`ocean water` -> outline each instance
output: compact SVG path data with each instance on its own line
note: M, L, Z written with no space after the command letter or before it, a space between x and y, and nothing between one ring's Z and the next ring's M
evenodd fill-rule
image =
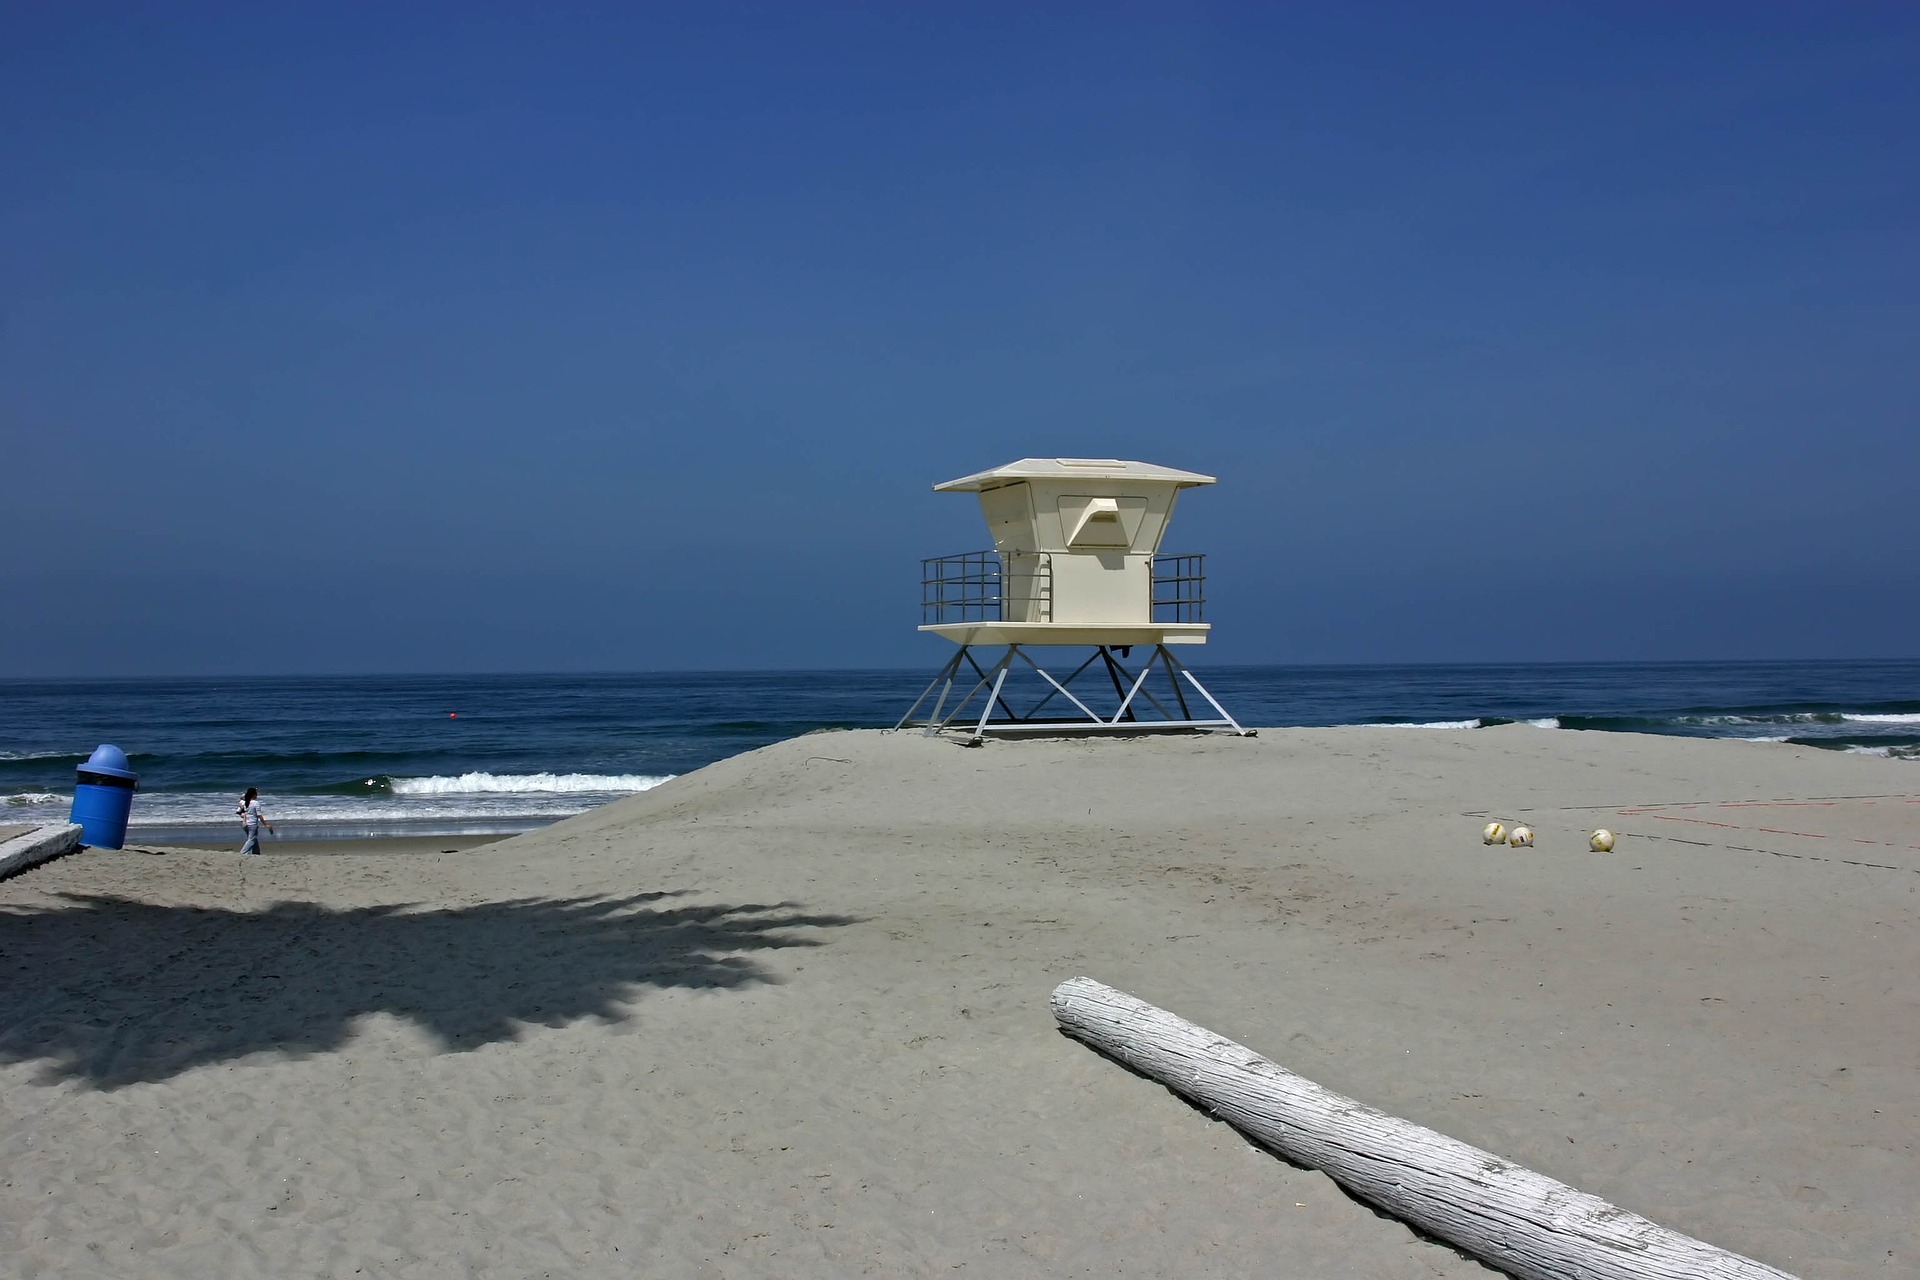
M132 818L139 839L232 838L236 795L251 784L284 839L522 831L650 787L721 758L815 729L891 726L926 685L930 670L677 674L0 681L0 825L65 820L78 764L102 741L125 748L141 780ZM1197 667L1195 671L1240 723L1253 726L1358 724L1469 728L1524 721L1564 731L1638 732L1785 742L1913 760L1920 768L1920 662L1567 664L1563 665Z

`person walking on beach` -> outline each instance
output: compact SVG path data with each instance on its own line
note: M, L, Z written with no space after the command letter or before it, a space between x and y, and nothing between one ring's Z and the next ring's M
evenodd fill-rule
M259 855L260 829L264 825L268 832L277 834L271 824L265 818L258 801L257 788L248 787L236 811L246 832L246 837L240 852L244 855Z

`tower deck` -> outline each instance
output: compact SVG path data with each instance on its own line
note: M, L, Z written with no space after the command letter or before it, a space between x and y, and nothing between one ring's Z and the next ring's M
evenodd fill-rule
M917 630L933 634L963 646L1039 645L1124 647L1166 645L1189 645L1205 643L1211 623L1159 623L1124 625L1105 625L1039 622L978 621L925 624Z

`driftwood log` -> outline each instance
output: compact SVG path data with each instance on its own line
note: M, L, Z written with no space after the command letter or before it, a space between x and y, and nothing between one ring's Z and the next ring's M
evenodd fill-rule
M1182 1094L1288 1160L1323 1171L1356 1196L1503 1271L1530 1280L1794 1280L1787 1273L1670 1230L1507 1160L1329 1091L1210 1031L1086 977L1061 983L1050 1002L1063 1031Z

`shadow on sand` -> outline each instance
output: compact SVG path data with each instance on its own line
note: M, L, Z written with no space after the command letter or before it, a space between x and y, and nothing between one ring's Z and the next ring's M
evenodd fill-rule
M791 904L665 905L672 892L616 897L527 899L443 909L398 905L340 909L290 902L257 912L160 905L112 896L62 894L64 906L0 911L0 1063L42 1062L39 1083L83 1080L102 1090L161 1080L200 1065L270 1050L300 1055L337 1050L351 1038L355 1018L381 1012L408 1019L435 1037L447 1052L518 1038L530 1026L557 1027L586 1017L618 1024L645 988L734 988L780 980L747 953L821 944L806 931L857 923L854 917L801 913Z

